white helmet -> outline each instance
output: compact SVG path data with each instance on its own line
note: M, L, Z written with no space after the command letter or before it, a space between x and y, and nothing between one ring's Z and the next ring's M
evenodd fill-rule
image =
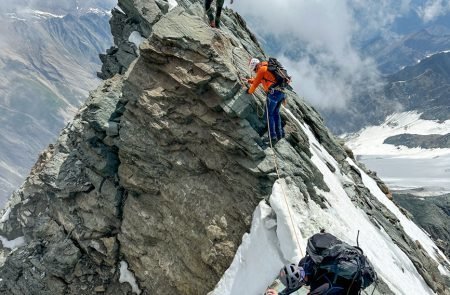
M250 70L251 72L255 71L256 66L260 63L260 60L256 58L252 58L249 63Z
M305 272L303 268L295 264L288 264L280 270L280 273L279 278L283 285L288 288L291 289L296 289L302 286L305 275Z

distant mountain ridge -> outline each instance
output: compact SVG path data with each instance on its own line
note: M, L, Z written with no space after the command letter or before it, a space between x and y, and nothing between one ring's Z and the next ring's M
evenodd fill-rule
M436 120L444 121L450 119L450 50L435 54L422 60L416 65L407 67L393 75L388 77L389 84L386 88L386 95L389 100L397 101L407 111L414 110L423 114L420 118L431 120Z
M16 0L12 1L4 0L0 8L0 12L7 13L28 14L33 11L39 11L45 14L64 15L71 13L72 14L79 12L83 14L87 13L91 9L96 9L108 11L118 2L114 0L61 0L55 1L37 0Z
M450 148L450 133L443 135L432 134L428 135L406 134L402 134L390 137L385 140L384 143L397 145L398 146L402 145L411 148L419 147L427 149L438 148Z
M339 134L356 132L365 127L371 125L379 125L391 114L400 112L415 111L422 114L421 119L444 121L450 119L450 51L445 51L430 56L413 65L408 66L396 73L388 76L384 78L384 85L374 90L370 90L351 100L348 105L347 109L339 111L321 111L327 124L334 133Z
M2 127L0 131L0 206L3 206L5 199L22 181L37 158L38 153L55 137L76 109L84 100L89 90L95 88L98 83L96 73L100 68L99 54L113 43L109 31L109 15L100 11L82 12L78 10L63 16L56 16L49 12L28 10L25 12L10 12L0 14L0 74L0 110Z
M365 54L374 58L377 62L379 70L385 74L393 74L402 69L403 67L412 65L429 55L450 49L450 28L443 26L433 26L404 36L379 37L368 44L364 50Z

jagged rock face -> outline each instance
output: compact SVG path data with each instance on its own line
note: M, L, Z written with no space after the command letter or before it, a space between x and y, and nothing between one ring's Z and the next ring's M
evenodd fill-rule
M91 294L100 289L107 294L125 294L132 291L128 284L121 284L119 265L122 260L127 262L144 294L205 294L212 290L230 264L245 232L249 230L251 215L259 201L269 196L273 183L277 179L272 154L276 154L281 177L288 178L299 187L306 202L316 202L326 209L327 203L316 193L315 186L324 192L329 190L322 175L312 162L307 135L289 117L285 117L288 136L273 148L262 148L256 129L260 128L264 95L248 96L239 81L247 72L247 62L251 56L265 56L240 16L226 10L222 32L208 27L201 3L184 1L170 11L159 1L122 1L118 3L129 19L133 19L137 25L132 29L116 30L115 40L127 40L126 34L136 29L149 40L140 46L140 57L129 65L125 75L115 75L92 94L73 120L62 132L57 142L44 152L23 187L14 194L10 202L9 220L0 224L0 234L10 240L25 235L26 245L14 251L2 250L6 260L0 268L0 291L9 294L30 294L29 290L41 294ZM433 289L444 292L436 267L426 254L404 234L395 217L378 202L362 184L360 175L347 164L345 151L328 132L318 114L293 93L288 93L290 111L308 125L318 140L358 184L346 187L355 204L368 211L375 223L382 227L413 261Z
M439 196L422 198L409 193L395 193L394 198L395 202L410 212L416 222L422 226L433 238L437 244L447 256L450 256L450 230L450 194Z

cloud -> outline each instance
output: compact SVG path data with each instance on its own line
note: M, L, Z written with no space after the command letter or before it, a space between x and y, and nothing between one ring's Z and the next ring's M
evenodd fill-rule
M448 0L428 0L426 4L418 9L418 13L424 22L428 22L432 21L438 17L447 14L450 10L450 1Z
M273 48L279 48L275 54L282 59L288 70L294 77L294 89L320 109L335 109L344 108L351 98L366 88L377 84L380 76L375 63L371 58L362 56L358 46L388 26L399 16L411 10L411 0L403 0L399 1L385 0L372 1L364 0L343 0L339 1L319 0L252 0L236 0L233 8L245 16L252 28L258 35L277 43Z

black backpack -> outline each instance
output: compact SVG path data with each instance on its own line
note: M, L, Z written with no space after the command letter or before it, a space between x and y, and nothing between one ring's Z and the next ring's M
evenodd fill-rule
M351 246L328 233L320 233L314 235L308 239L307 248L306 252L315 264L315 270L319 272L332 274L334 281L343 281L348 282L349 286L346 286L350 289L358 288L365 289L377 280L377 276L372 265L368 259L364 254L361 248L355 246Z
M274 89L278 87L283 89L287 87L291 81L291 77L289 76L287 72L278 60L275 58L270 57L268 61L268 70L275 76L276 82L270 86L270 89Z

